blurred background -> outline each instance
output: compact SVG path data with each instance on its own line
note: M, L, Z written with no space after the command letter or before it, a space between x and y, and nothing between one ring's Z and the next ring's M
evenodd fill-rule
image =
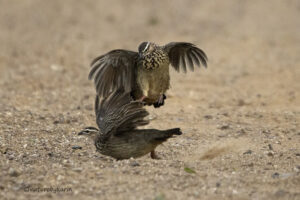
M30 98L36 99L35 92L42 92L50 98L48 89L54 88L62 93L60 97L68 98L71 94L64 90L73 90L77 88L83 93L85 92L77 86L89 85L84 89L93 89L87 79L90 61L97 56L113 49L120 48L136 50L139 43L143 41L153 41L161 45L173 41L184 41L193 42L205 51L209 58L209 70L199 73L195 73L197 77L205 73L214 77L211 81L218 82L225 86L229 85L232 93L232 83L244 86L236 95L242 95L247 92L253 92L253 87L261 84L265 87L270 87L267 95L288 95L274 86L285 85L289 87L296 84L293 78L299 74L299 34L300 25L299 16L299 1L263 1L202 1L87 1L76 2L71 0L50 2L35 0L28 0L23 2L0 0L0 31L1 52L0 56L1 84L3 89L12 92L16 92L14 100L18 97L23 98L20 106L24 106L24 100L36 104ZM239 80L239 76L246 76L246 81ZM179 75L183 80L187 80L185 76ZM21 94L32 91L31 95ZM248 78L255 79L249 82ZM15 101L14 105L21 102Z
M58 194L47 193L24 193L22 189L29 186L45 187L51 185L72 187L74 193L60 194L67 199L75 195L108 198L112 199L121 197L153 199L157 197L162 199L177 198L256 198L262 199L283 198L299 198L299 157L300 103L299 99L300 79L300 1L220 0L203 1L189 0L152 0L114 0L108 1L76 0L30 0L22 1L0 0L0 147L1 153L0 194L10 198L21 197L26 198L40 195L49 199ZM172 88L168 91L166 105L160 109L146 108L151 112L152 123L148 126L163 129L180 126L185 134L169 142L158 150L164 157L164 161L153 161L146 157L137 161L139 166L133 169L129 161L104 160L96 154L92 142L78 137L75 133L85 126L95 125L93 106L95 90L92 82L87 80L89 65L92 59L113 49L122 48L136 51L139 44L144 41L151 41L161 45L175 41L192 42L205 51L209 59L208 66L186 74L179 74L171 70L171 80ZM185 165L193 168L198 174L188 174L182 170ZM71 147L76 144L82 145L82 150L75 151ZM256 153L248 156L247 149Z

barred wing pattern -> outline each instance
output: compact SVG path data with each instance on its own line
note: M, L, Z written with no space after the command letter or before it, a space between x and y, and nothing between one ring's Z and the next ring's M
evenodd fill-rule
M181 70L185 73L187 72L187 67L192 71L194 71L194 66L198 66L199 68L202 64L205 67L207 67L207 61L208 59L206 55L203 50L200 49L193 44L192 43L180 42L172 42L170 43L169 43L163 47L164 49L168 54L170 62L173 68L178 72L182 71Z
M143 107L143 103L138 101L133 101L129 93L125 93L123 89L120 89L114 92L113 92L107 97L101 100L100 100L98 95L96 98L95 104L96 116L96 121L99 128L102 134L107 134L114 133L121 134L122 132L129 131L135 129L139 126L147 125L150 122L144 118L149 114Z
M124 88L126 92L130 92L135 82L135 73L136 65L138 54L137 52L127 50L117 49L118 50L113 50L109 52L94 59L91 64L91 70L89 74L89 80L94 79L94 83L96 88L97 94L101 97L108 97L109 93L116 90L120 88Z

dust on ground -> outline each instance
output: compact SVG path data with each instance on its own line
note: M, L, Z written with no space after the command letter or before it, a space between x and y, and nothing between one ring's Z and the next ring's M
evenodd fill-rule
M204 199L300 199L300 95L300 4L298 0L282 1L240 1L236 0L220 1L158 1L124 1L120 0L106 1L36 0L18 1L0 0L0 195L0 199ZM163 129L180 127L184 134L169 141L156 150L162 160L153 160L148 156L133 160L116 161L97 153L92 142L76 133L86 126L95 125L93 105L95 91L92 82L88 81L89 63L93 58L110 50L120 48L135 50L141 41L152 41L163 44L173 41L185 41L194 43L205 51L209 58L208 69L202 68L186 74L171 72L172 87L168 92L165 106L158 109L148 107L152 120L148 127Z

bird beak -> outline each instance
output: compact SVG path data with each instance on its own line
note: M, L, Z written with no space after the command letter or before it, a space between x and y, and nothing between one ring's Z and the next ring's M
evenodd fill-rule
M140 51L139 54L139 58L143 58L143 55Z
M87 131L83 130L79 132L78 135L89 135L89 133Z

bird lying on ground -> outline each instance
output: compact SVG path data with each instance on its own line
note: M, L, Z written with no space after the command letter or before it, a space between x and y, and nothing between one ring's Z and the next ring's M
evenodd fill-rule
M144 118L149 114L143 107L143 103L139 101L133 101L129 94L120 89L110 94L105 98L100 100L98 96L96 97L95 104L96 122L99 128L92 127L88 127L77 134L80 135L88 135L92 137L95 143L96 148L101 154L113 157L117 159L128 159L132 157L135 158L151 153L151 158L156 159L157 157L154 151L157 146L161 144L174 135L181 135L182 133L179 128L165 130L149 129L137 129L137 127L145 125L150 122Z
M94 79L94 83L96 88L97 94L101 97L107 97L110 92L118 89L119 88L124 88L126 92L130 92L133 99L143 101L148 105L154 105L154 107L159 107L164 104L165 94L170 87L169 64L177 71L181 71L186 72L188 67L192 72L194 69L194 65L200 67L200 65L207 66L207 58L206 54L192 43L180 42L171 42L164 46L159 46L151 42L142 42L138 48L138 52L120 49L113 50L94 59L91 64L91 70L89 74L89 80Z

